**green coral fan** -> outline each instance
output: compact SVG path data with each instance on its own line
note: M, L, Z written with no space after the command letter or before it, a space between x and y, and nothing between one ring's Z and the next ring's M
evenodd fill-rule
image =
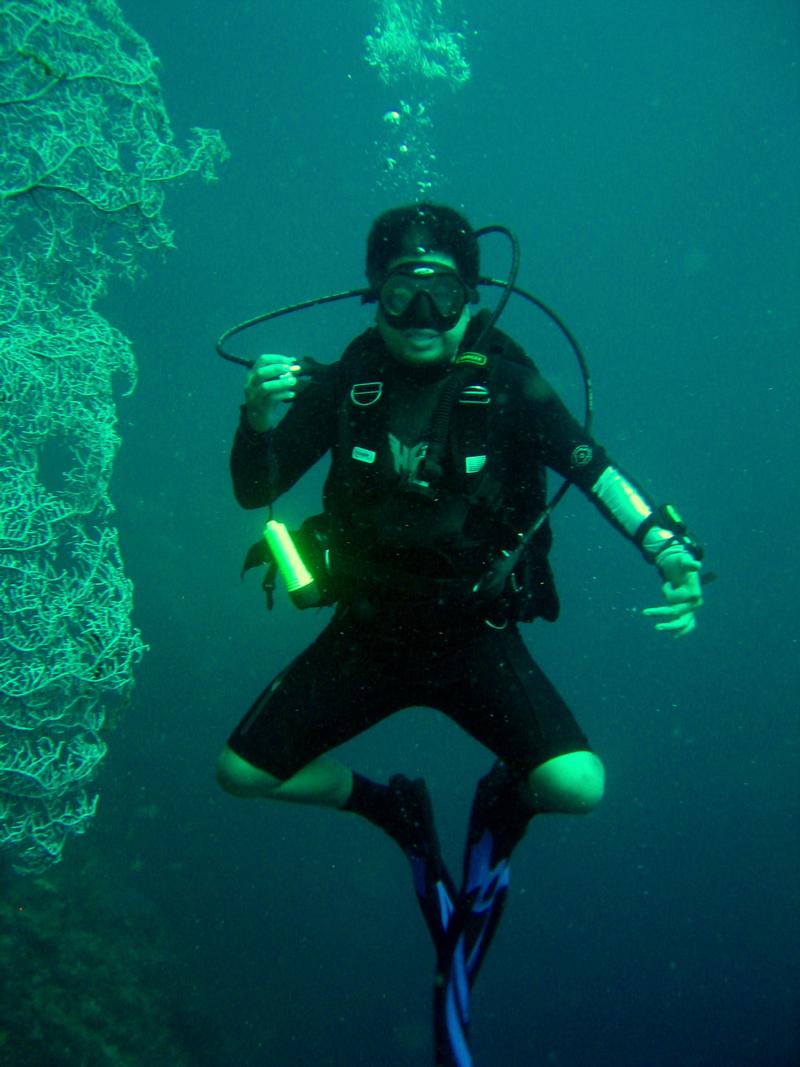
M59 859L68 834L84 831L98 800L87 787L106 748L102 733L108 714L126 703L144 643L131 621L132 589L124 575L108 490L118 440L112 380L118 374L133 388L136 370L129 341L95 311L94 304L113 277L138 273L142 251L164 250L172 246L172 233L162 213L167 189L192 172L210 178L225 149L217 132L196 128L186 149L176 146L163 104L155 59L148 46L125 22L114 0L27 0L0 5L0 841L19 871L40 871Z
M464 34L448 30L442 25L443 7L441 0L384 0L379 5L379 20L373 34L366 37L366 61L374 67L385 84L392 85L406 81L420 85L427 82L439 82L455 89L466 83L470 77L470 68L463 51Z
M465 34L446 28L442 0L379 0L377 24L372 34L365 38L365 59L377 72L382 84L389 86L401 96L392 109L384 114L384 136L381 146L383 173L380 184L397 195L427 196L440 177L436 168L436 154L433 147L432 99L439 88L459 89L470 80L470 67L464 53Z

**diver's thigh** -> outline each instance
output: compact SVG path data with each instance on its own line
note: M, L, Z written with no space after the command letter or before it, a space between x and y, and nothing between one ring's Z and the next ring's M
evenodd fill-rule
M450 706L443 709L477 740L514 769L527 774L537 765L566 753L591 749L587 739L568 706L530 654L515 625L496 631L488 626L461 650L461 674L452 671L453 683L442 697Z
M377 649L368 642L367 632L341 626L335 618L318 638L275 678L254 703L228 740L229 748L250 764L282 780L287 779L319 756L359 734L397 709L397 688Z

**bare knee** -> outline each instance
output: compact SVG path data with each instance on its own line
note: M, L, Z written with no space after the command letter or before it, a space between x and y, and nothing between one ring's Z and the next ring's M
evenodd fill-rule
M534 769L527 780L536 809L542 811L582 814L592 811L600 802L604 794L605 772L602 762L595 754L587 751L578 751L552 758Z
M281 780L270 774L253 766L226 746L219 757L216 766L216 775L218 783L225 792L238 797L266 797L281 785Z

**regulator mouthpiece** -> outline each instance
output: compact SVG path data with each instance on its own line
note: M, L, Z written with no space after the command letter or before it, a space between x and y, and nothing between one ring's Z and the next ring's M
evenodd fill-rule
M298 608L317 606L320 602L320 595L314 578L303 562L285 525L274 520L269 520L265 526L264 535L267 545L286 584L288 592Z

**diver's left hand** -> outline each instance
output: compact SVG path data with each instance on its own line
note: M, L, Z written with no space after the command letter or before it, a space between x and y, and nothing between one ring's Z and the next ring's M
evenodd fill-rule
M672 633L676 638L688 635L696 626L695 613L703 602L699 573L702 564L681 546L670 546L655 562L664 580L662 591L667 605L644 609L643 614L661 619L655 626L656 630Z

